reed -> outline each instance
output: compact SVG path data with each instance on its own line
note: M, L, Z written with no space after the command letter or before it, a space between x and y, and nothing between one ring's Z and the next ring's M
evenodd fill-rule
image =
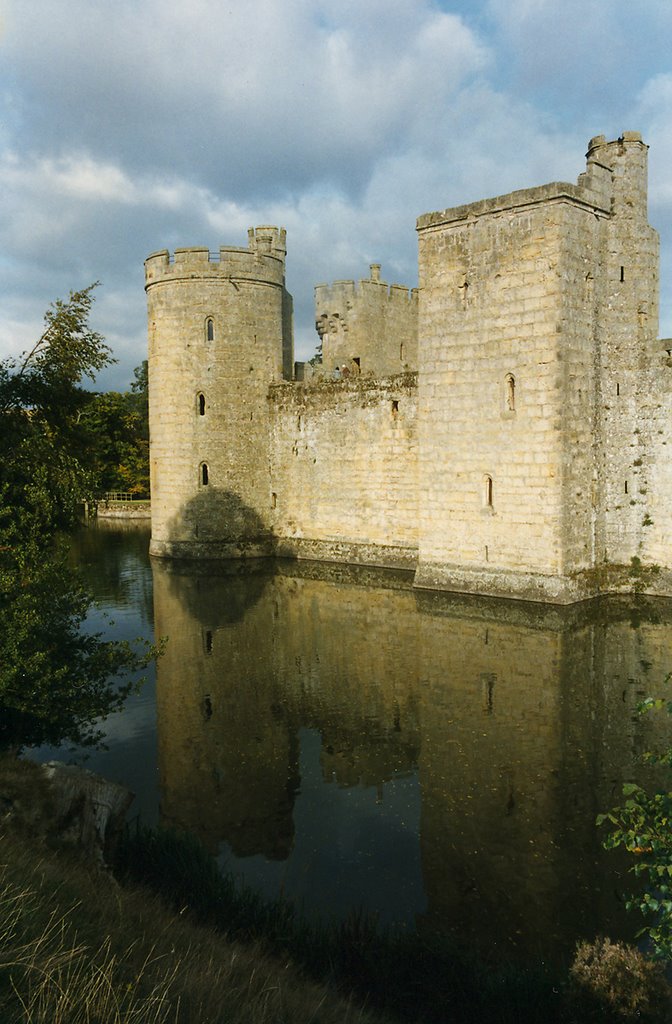
M523 1019L529 1024L546 1024L563 1019L560 1005L561 979L542 966L514 964L493 966L445 941L428 941L416 934L382 928L366 913L354 911L342 921L312 922L285 900L267 901L223 872L195 838L168 830L154 830L136 826L128 832L120 851L118 870L125 883L140 883L167 897L173 909L187 911L212 928L240 941L259 943L272 954L287 957L302 967L312 978L351 994L377 1011L403 1020L463 1024L516 1024Z

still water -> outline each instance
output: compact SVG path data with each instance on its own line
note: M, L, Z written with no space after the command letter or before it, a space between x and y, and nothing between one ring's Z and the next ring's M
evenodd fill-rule
M663 679L672 668L672 603L624 599L565 609L412 591L408 575L305 563L208 566L207 570L148 561L148 531L134 523L122 529L100 523L82 531L73 550L99 602L86 627L124 637L168 637L166 651L141 692L105 723L107 751L86 754L86 766L129 786L136 794L135 811L145 823L170 825L195 833L225 868L269 896L284 894L322 918L362 909L387 922L428 934L446 933L491 955L551 958L568 955L578 939L603 934L631 939L639 922L624 912L623 895L631 883L617 854L603 852L594 816L618 801L623 781L651 779L637 762L642 752L670 740L668 717L635 713L642 697L663 692ZM31 756L84 758L84 753L40 748Z

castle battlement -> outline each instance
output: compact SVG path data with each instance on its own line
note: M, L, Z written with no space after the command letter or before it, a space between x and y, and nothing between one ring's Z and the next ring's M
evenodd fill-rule
M369 295L378 300L384 295L389 301L398 302L417 303L417 289L396 283L390 284L380 279L381 264L370 264L370 278L352 279L337 279L330 283L322 283L315 285L314 290L316 309L326 309L331 306L338 310L345 303L353 303L359 296Z
M379 376L397 373L416 368L417 362L417 335L418 291L399 284L389 285L380 278L381 264L370 264L370 278L358 280L336 280L331 285L323 284L315 286L316 329L322 340L323 364L332 370L336 368L356 369Z
M221 246L217 253L211 253L208 247L198 246L176 248L172 257L168 250L161 250L151 254L145 262L145 275L146 287L162 280L169 281L194 278L199 276L252 281L284 287L286 246L286 234L284 229L263 226L259 228L250 228L248 232L248 248Z
M617 207L620 198L618 182L624 178L623 165L627 166L632 180L631 193L637 196L639 212L646 213L646 161L648 146L642 142L641 135L635 132L625 132L618 140L608 142L602 134L591 139L586 157L586 171L579 175L577 183L554 182L521 190L423 215L417 219L417 230L424 230L452 222L463 221L558 202L564 202L593 210L596 215L611 216L614 212L614 199Z

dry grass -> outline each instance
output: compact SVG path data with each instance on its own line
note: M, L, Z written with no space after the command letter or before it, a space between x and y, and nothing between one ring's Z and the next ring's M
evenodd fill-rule
M169 911L159 898L139 889L120 888L110 876L90 873L74 856L50 849L34 805L49 800L38 777L18 765L0 765L0 793L9 794L14 813L0 828L0 883L0 1022L15 1024L221 1024L295 1024L372 1024L374 1017L340 997L328 987L307 981L287 959L273 958L258 946L236 943L191 921L186 913Z
M668 1024L672 1016L671 992L661 965L647 959L636 949L621 943L613 943L606 937L593 942L580 944L570 971L568 1000L572 1011L572 1020L585 1024L592 1022L603 1024Z
M0 841L0 1020L29 1024L169 1024L223 1022L227 1024L297 1022L365 1024L373 1019L325 988L306 981L290 963L274 960L258 948L235 944L166 910L159 900L143 892L121 890L110 878L93 878L71 861L49 853L38 859L28 841L5 835Z

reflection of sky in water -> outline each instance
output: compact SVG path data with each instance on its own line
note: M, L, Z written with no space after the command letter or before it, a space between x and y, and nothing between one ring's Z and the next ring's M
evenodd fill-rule
M245 882L269 897L282 893L317 917L343 916L344 908L360 909L378 916L379 922L415 925L415 914L425 909L419 846L420 790L417 775L399 776L377 787L367 786L341 787L335 782L325 785L320 764L321 736L317 730L304 728L299 731L301 785L294 807L295 838L291 854L287 862L272 861L258 855L242 859L235 858L227 844L223 844L219 863Z

